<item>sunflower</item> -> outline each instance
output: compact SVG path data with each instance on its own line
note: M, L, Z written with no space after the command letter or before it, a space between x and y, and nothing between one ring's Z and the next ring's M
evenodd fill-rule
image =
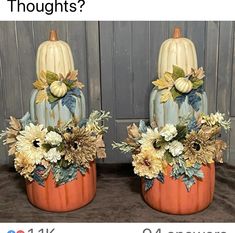
M197 162L201 164L213 163L213 160L216 149L214 140L209 139L207 135L202 132L204 131L199 131L198 133L194 131L191 131L191 133L187 135L185 140L183 144L184 144L184 157L187 161L189 159L188 164L194 164Z
M41 161L43 157L46 152L42 145L45 141L45 137L47 133L47 129L43 129L43 125L34 125L31 123L27 127L26 125L25 130L21 131L19 136L17 136L17 141L16 146L17 152L19 152L26 155L30 158L31 158L34 163L35 164L39 164Z
M18 152L16 152L14 162L14 164L16 171L20 173L24 178L30 180L28 181L32 181L33 180L32 176L31 176L33 172L36 167L33 160L25 154Z
M71 127L66 131L63 135L65 142L65 160L66 160L70 163L75 163L81 166L88 168L90 167L90 163L92 160L93 162L96 157L96 138L90 135L92 133L85 128Z
M145 178L151 179L156 178L159 173L160 172L164 172L165 170L165 166L164 162L153 154L152 153L148 153L148 151L144 150L139 153L140 154L134 155L133 156L133 160L132 164L134 167L134 173L142 177L147 177Z

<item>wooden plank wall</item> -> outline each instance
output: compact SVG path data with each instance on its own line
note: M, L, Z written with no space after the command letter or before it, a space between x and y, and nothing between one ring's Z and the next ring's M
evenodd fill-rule
M94 109L103 109L111 112L113 117L109 122L110 130L105 138L109 157L103 162L108 163L123 163L130 162L130 156L121 155L118 151L113 151L110 146L113 141L118 141L126 137L126 126L132 122L137 122L141 119L148 120L148 108L149 95L152 88L151 81L156 78L156 66L159 50L163 41L171 36L173 28L177 25L181 27L184 35L193 40L197 50L199 66L203 66L206 70L207 78L205 86L208 96L210 112L218 110L231 117L233 129L235 126L235 69L234 58L235 54L234 45L234 22L226 22L136 22L61 22L0 22L0 129L5 127L7 118L11 115L21 117L29 108L29 99L32 88L32 83L35 79L35 58L37 49L40 43L46 40L50 29L58 29L60 39L68 41L73 51L75 67L79 69L80 79L85 85L84 92L87 102L87 113ZM235 163L235 130L231 130L229 137L223 135L229 144L226 157L230 163ZM5 164L9 162L5 148L0 144L0 163Z

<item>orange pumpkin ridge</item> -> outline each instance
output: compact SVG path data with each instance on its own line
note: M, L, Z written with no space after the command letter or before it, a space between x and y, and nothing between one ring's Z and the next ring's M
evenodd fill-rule
M198 212L208 207L211 202L212 202L213 198L215 179L215 164L211 164L207 166L203 165L202 170L204 174L203 180L197 179L197 183L192 186L190 191L188 192L183 181L180 179L175 180L170 177L172 167L168 166L167 171L167 175L165 175L164 183L163 184L156 180L155 180L152 188L145 193L144 186L144 181L142 178L142 193L143 197L147 204L151 206L151 207L160 211L172 214L190 214Z
M90 166L91 166L88 170L84 176L78 171L76 179L59 186L56 186L55 180L54 180L52 172L50 173L48 177L45 181L45 185L44 187L40 185L35 181L31 182L26 181L26 188L29 201L35 206L39 208L47 211L58 212L62 212L74 210L80 208L85 205L89 203L94 198L96 190L96 167L95 162L92 162Z

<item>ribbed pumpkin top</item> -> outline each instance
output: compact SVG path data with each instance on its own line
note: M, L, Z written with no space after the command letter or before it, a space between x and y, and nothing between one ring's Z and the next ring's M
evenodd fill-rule
M57 32L56 30L51 30L50 33L49 40L52 41L58 41L58 37Z
M173 36L174 39L181 38L182 37L181 33L181 29L179 27L175 27L174 29Z

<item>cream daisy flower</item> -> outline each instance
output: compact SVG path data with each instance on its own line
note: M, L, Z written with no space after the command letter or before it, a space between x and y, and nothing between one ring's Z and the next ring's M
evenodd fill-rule
M31 123L27 127L26 125L25 130L21 131L19 136L17 136L17 141L16 145L17 151L26 155L35 163L33 164L39 164L45 153L46 153L44 147L43 149L42 145L45 141L45 137L48 130L43 128L43 125L36 125L36 126Z
M145 145L152 144L159 140L160 136L159 131L158 133L158 128L153 129L149 128L147 128L147 132L146 133L142 133L142 137L139 141L140 144L144 146Z
M160 135L157 128L153 129L149 128L147 128L147 132L142 134L142 138L139 141L139 142L141 145L141 149L150 153L157 157L161 159L164 155L165 151L166 151L164 147L161 148L157 147L157 143L160 137Z

